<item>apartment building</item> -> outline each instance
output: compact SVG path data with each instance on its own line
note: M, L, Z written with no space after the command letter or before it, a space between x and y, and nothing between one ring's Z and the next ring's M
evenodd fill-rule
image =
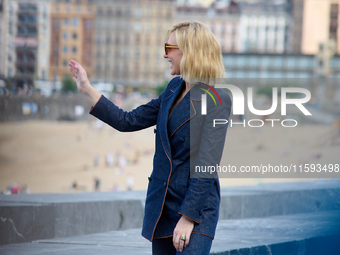
M16 69L15 63L16 59L16 55L14 42L17 28L16 29L17 19L17 4L8 0L1 1L0 12L0 75L3 78L14 78Z
M95 38L93 65L94 69L94 80L134 87L147 86L156 86L163 82L169 67L168 62L163 58L164 54L164 44L167 39L166 35L167 29L173 25L175 10L174 1L170 0L164 1L158 0L124 0L110 1L100 0L95 2L97 6L96 13Z
M320 44L328 44L329 41L333 41L335 44L335 53L340 55L340 34L339 30L340 24L340 19L339 15L340 9L340 0L305 0L304 4L303 15L303 24L302 33L301 52L304 54L317 54L319 50Z
M289 42L288 37L288 30L290 29L289 22L291 19L291 15L287 10L289 2L285 1L272 1L250 2L245 1L237 3L240 9L241 9L239 33L240 52L274 53L280 54L284 53Z
M209 27L214 34L221 47L222 52L240 52L239 37L239 28L240 10L237 4L233 1L231 1L230 4L221 3L217 3L213 4L209 7L205 7L198 5L191 6L186 4L177 6L175 18L176 22L187 21L199 21L203 23Z
M49 62L50 66L49 79L52 81L62 81L67 76L71 75L68 64L71 59L78 61L86 69L88 77L91 79L93 76L93 64L94 33L95 21L96 7L93 0L52 0L51 7L51 39L50 46L51 50Z
M6 79L10 79L19 88L34 86L34 80L45 80L49 71L48 65L49 43L49 0L21 1L14 1L6 0L2 2L2 12L0 17L1 21L1 34L0 45L1 57L0 72Z

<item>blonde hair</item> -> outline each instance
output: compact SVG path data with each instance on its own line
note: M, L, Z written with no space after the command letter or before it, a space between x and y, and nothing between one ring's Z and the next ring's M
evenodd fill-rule
M175 33L178 46L183 54L180 65L180 71L183 79L189 82L198 79L208 79L208 80L225 77L225 72L222 60L221 49L215 37L209 28L202 23L194 21L195 22L182 22L171 27L167 32L168 39L171 33Z

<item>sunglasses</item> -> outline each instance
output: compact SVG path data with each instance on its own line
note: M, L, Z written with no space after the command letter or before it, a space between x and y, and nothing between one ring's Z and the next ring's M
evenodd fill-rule
M171 48L172 49L178 49L180 48L176 45L170 45L167 43L165 43L165 54L167 55Z

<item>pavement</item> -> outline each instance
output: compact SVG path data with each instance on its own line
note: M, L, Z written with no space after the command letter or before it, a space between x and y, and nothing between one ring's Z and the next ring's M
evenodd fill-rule
M340 210L332 210L316 212L274 216L262 218L240 219L223 220L219 221L212 247L211 254L220 255L232 255L236 254L245 255L255 254L272 255L303 254L314 255L336 255L340 254ZM111 254L137 254L151 254L151 243L142 237L140 233L141 228L118 231L113 231L102 233L70 237L41 240L33 241L28 243L12 244L0 246L0 255L20 254L29 255L64 255L68 254L77 255L81 255L98 254L102 255Z

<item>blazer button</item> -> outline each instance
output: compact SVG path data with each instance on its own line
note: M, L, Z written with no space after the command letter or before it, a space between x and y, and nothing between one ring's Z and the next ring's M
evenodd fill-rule
M179 138L180 142L184 142L186 140L182 137Z
M164 188L165 186L166 188L167 183L165 180L163 183Z

